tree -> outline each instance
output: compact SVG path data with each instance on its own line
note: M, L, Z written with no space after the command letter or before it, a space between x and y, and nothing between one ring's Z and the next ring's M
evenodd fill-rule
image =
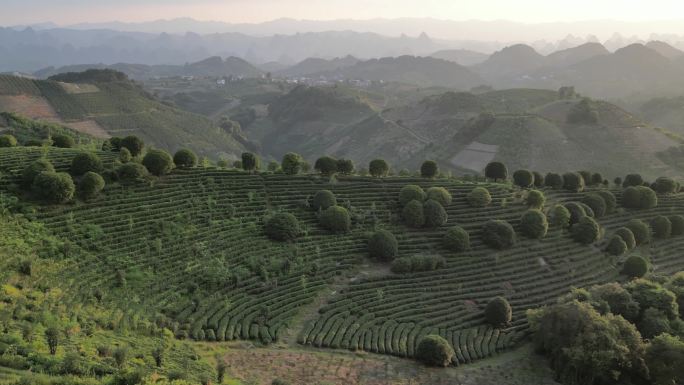
M527 211L522 215L521 220L521 230L524 235L529 238L535 239L539 239L543 238L546 234L548 230L548 224L546 216L539 210L535 209L532 209Z
M219 356L217 356L217 362L216 366L217 376L217 383L219 384L223 384L224 379L227 366L226 362Z
M35 194L47 202L57 204L64 203L72 199L75 191L75 186L71 177L68 173L60 172L41 172L34 180L32 188Z
M129 162L120 166L117 170L117 174L120 181L126 183L130 183L139 181L146 177L149 171L141 164L133 162Z
M89 171L82 177L78 185L79 194L83 200L90 200L98 196L105 186L105 182L101 175L94 172Z
M429 198L424 204L423 210L425 218L425 225L428 227L439 227L444 225L447 221L447 214L442 205L438 202Z
M540 173L536 171L533 171L534 183L534 187L540 188L545 186L545 180L544 176Z
M369 172L371 176L376 177L382 177L386 176L389 172L389 165L385 160L381 159L373 159L369 164Z
M13 147L17 146L17 141L16 139L13 135L7 134L3 135L0 135L0 147Z
M198 160L197 155L192 151L188 149L180 149L174 154L173 158L173 162L177 168L191 168L196 167Z
M267 170L270 172L277 172L280 166L277 161L271 160L273 161L269 161L267 165Z
M580 203L576 202L567 202L564 206L570 214L570 226L574 225L579 222L582 217L588 216L584 208Z
M485 168L485 177L494 180L495 182L499 180L506 180L508 176L508 171L506 167L503 163L499 162L490 162Z
M101 148L102 151L111 151L113 152L120 151L122 138L114 136L104 141Z
M252 172L258 170L260 166L260 162L258 157L254 154L250 152L245 152L241 154L242 168L246 171Z
M532 172L528 170L522 169L523 170L518 170L514 172L513 176L513 180L516 185L522 188L528 188L534 186L534 176Z
M512 317L512 308L506 299L499 296L490 300L487 305L484 312L486 321L496 328L504 327L510 324Z
M647 339L651 339L658 335L665 333L671 333L672 331L669 320L662 311L652 308L647 308L644 312L640 320L637 325L637 327L643 337Z
M585 186L587 186L591 185L592 181L592 173L589 171L585 170L581 170L577 172L577 173L581 175L583 180L585 184Z
M602 175L599 173L593 173L591 176L591 185L596 186L597 186L603 183L604 180Z
M127 148L121 148L119 151L119 161L122 163L127 163L131 161L132 157L131 153L130 152Z
M559 204L554 206L550 211L549 214L550 223L555 227L562 229L564 229L570 226L571 213L569 211L565 206Z
M650 209L657 206L658 201L656 193L650 188L643 186L629 186L624 189L622 195L622 203L624 207L635 209Z
M577 173L570 172L563 174L563 179L564 183L563 188L570 191L576 192L580 192L584 190L585 182L581 175Z
M616 186L622 186L622 179L623 178L618 177L614 178L613 182L615 185Z
M491 195L487 189L483 187L475 187L467 196L467 200L472 207L476 207L480 208L488 206L492 201Z
M683 235L684 233L684 216L682 215L673 215L669 217L671 224L671 234L672 236L676 236Z
M678 337L667 334L661 334L653 339L646 349L645 360L648 367L653 385L665 385L680 384L684 383L684 365L681 364L684 362L684 342Z
M607 210L607 205L605 201L601 195L596 193L589 193L583 197L582 202L591 208L596 218L599 218L604 216Z
M678 188L677 183L674 179L667 177L658 177L654 183L654 190L659 194L671 194L676 193Z
M61 336L60 330L55 326L49 326L45 331L46 341L48 345L50 354L55 355L60 342Z
M448 190L442 187L432 186L427 191L427 199L436 201L444 207L446 207L452 203L452 197Z
M635 241L636 246L648 243L651 238L651 230L648 224L641 220L637 219L632 219L624 226L628 229L633 233Z
M373 234L369 240L368 249L369 247L369 253L371 257L384 262L391 262L398 254L398 243L395 237L391 232L384 230L378 230Z
M554 189L559 189L563 188L564 184L564 182L563 178L560 174L554 173L547 173L547 174L544 179L545 179L545 185L550 187Z
M574 105L568 112L566 117L567 123L576 125L580 124L593 125L598 123L599 116L598 111L594 105L594 103L588 98L582 98L579 102Z
M88 172L100 172L102 169L102 162L99 156L94 153L90 152L83 152L83 153L76 155L72 160L71 166L70 170L72 174L76 176L80 176Z
M430 366L445 367L450 365L455 354L454 350L445 339L438 335L427 335L420 340L416 349L416 358L426 365Z
M511 247L516 241L515 232L513 228L508 222L501 220L490 220L483 225L482 234L482 239L484 243L495 249L506 249Z
M651 221L651 227L653 230L653 235L658 238L662 239L671 237L672 231L672 224L669 218L661 215L662 216L658 216Z
M573 238L578 242L585 244L590 244L595 242L599 240L601 232L599 224L591 217L585 216L580 219L578 223L573 226L572 231Z
M399 202L401 206L405 206L409 202L415 200L422 202L425 200L427 195L421 187L416 185L405 185L400 191L399 198Z
M422 202L416 200L412 200L405 205L402 211L402 216L407 226L411 227L416 228L422 227L425 223L424 207Z
M302 164L304 160L299 154L292 152L287 152L283 157L281 163L281 167L284 173L288 175L294 175L298 174L301 170Z
M544 195L542 191L536 190L530 190L527 194L525 201L528 207L539 209L542 209L546 200Z
M353 174L354 170L354 164L352 160L348 159L341 159L337 160L337 171L343 175L349 175Z
M162 176L170 172L173 167L173 160L170 154L165 151L156 149L152 149L143 157L142 163L148 171L152 174L156 176Z
M470 241L469 234L466 230L459 226L455 226L448 229L445 234L443 242L446 248L454 252L460 252L468 250L470 247Z
M351 220L348 211L344 207L338 206L331 206L322 212L320 218L320 222L323 227L334 233L341 233L348 232L351 228Z
M268 219L265 225L265 232L269 238L279 241L291 241L297 238L301 233L301 229L297 218L293 215L289 213L284 213L277 213Z
M439 169L437 163L431 160L426 160L421 166L421 176L425 178L435 178L438 174L439 173Z
M314 168L316 170L320 173L325 176L331 176L338 172L337 166L338 166L337 160L328 156L324 156L317 159L315 163Z
M318 190L314 196L312 202L312 207L317 211L321 210L325 210L330 207L337 205L337 201L335 195L329 190Z
M27 166L22 170L22 186L25 188L31 188L35 179L40 173L45 172L49 172L54 173L55 169L51 162L45 158L41 158L33 162Z
M608 307L605 312L610 312L616 315L620 315L632 323L636 322L637 318L639 317L640 309L639 303L634 300L630 292L626 290L623 286L618 283L614 282L601 285L592 286L589 290L590 296L592 301L606 304Z
M122 139L120 143L121 148L125 148L128 149L132 156L135 157L139 156L141 154L144 147L144 143L141 139L134 135L130 135Z
M57 134L52 136L52 144L54 147L63 148L72 148L76 145L74 140L71 136L64 134Z
M616 256L622 256L627 252L628 248L626 243L620 236L614 235L610 240L605 250L610 254Z
M615 231L615 235L619 237L624 241L626 245L628 250L630 250L636 247L636 242L635 237L633 233L629 228L625 227L621 227Z
M622 184L622 187L637 186L642 186L644 182L643 177L639 174L628 174L625 178ZM616 180L617 182L617 177Z
M605 190L601 190L596 193L602 197L605 204L605 214L609 214L614 213L617 205L615 196L612 192Z
M622 273L623 274L631 278L640 278L644 276L648 271L648 263L642 256L633 255L626 259L623 266Z
M634 299L639 305L641 311L639 317L641 319L646 309L653 308L658 310L665 314L668 319L673 320L677 317L679 312L676 295L672 291L668 290L658 283L639 278L637 278L628 283L625 288L628 290ZM633 273L641 273L643 268L643 264L640 260L637 265L638 269ZM626 274L629 276L633 276L637 274Z

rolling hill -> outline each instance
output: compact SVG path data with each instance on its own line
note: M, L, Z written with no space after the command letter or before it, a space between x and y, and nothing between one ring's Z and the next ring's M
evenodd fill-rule
M452 49L448 50L441 50L434 53L429 56L436 58L450 61L455 62L461 65L470 66L484 62L489 56L489 55L474 51L462 49Z
M325 72L333 72L343 68L353 66L361 61L352 56L348 55L348 56L328 60L319 58L308 58L292 66L276 72L276 75L290 77L305 76Z

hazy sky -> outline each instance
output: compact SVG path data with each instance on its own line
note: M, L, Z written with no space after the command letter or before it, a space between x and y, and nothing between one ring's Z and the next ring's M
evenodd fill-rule
M678 0L503 0L187 0L0 0L0 25L11 25L51 21L60 24L112 21L143 21L181 17L232 22L260 22L284 17L302 19L353 19L419 17L460 20L478 19L483 20L504 19L529 23L605 19L639 21L684 19L684 1Z

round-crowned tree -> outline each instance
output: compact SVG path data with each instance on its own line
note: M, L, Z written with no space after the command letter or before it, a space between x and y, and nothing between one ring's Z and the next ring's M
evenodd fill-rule
M527 211L522 215L521 220L521 230L524 235L529 238L535 239L539 239L543 238L546 234L548 230L548 224L546 216L539 210L535 209L532 209Z
M512 317L512 309L508 301L504 298L499 296L494 298L489 301L485 309L484 313L486 321L491 325L496 328L504 327L510 324Z
M651 221L651 229L652 227L654 237L662 239L671 237L672 231L672 224L669 218L661 215L662 216L658 216Z
M625 254L628 250L627 244L625 242L620 236L614 235L610 240L606 248L606 252L612 255L621 256Z
M624 241L626 245L628 250L630 250L636 247L636 242L634 234L629 228L625 227L621 227L615 231L614 235L619 237Z
M580 218L587 216L587 214L583 206L578 202L569 202L564 205L570 214L570 224L571 226L579 222Z
M628 174L625 178L622 184L623 187L635 186L639 186L643 185L644 181L641 175L639 174Z
M428 227L439 227L444 225L447 221L448 216L443 206L438 202L429 198L424 204L423 210L425 219L425 225Z
M651 238L651 230L648 224L642 220L636 219L632 219L624 226L628 229L633 233L635 240L636 247L637 246L648 243Z
M622 178L620 177L616 177L617 178L614 178L613 182L617 187L622 186Z
M416 358L425 365L439 367L445 367L450 365L455 354L453 349L446 339L438 335L427 335L420 340L416 348Z
M141 139L134 135L130 135L120 140L120 147L128 149L132 156L135 157L139 156L141 154L144 147L144 143Z
M67 202L72 199L75 191L75 186L71 177L68 173L62 172L42 172L36 176L33 183L33 190L35 194L45 201L50 203L59 204Z
M87 171L82 177L78 184L78 190L80 197L84 200L89 200L93 199L98 196L105 186L105 181L101 175L91 171Z
M188 149L180 149L174 154L173 161L176 167L181 168L192 168L196 166L198 161L196 154L192 151Z
M669 217L671 224L671 234L672 236L676 236L683 235L684 233L684 216L680 215L673 215Z
M100 158L97 154L90 152L83 152L83 153L76 155L72 160L71 166L70 170L72 174L76 176L80 176L88 172L100 172L102 169L102 162Z
M637 187L640 191L640 209L651 209L656 207L658 203L658 199L656 193L651 188L644 186Z
M624 189L622 195L622 205L625 207L635 209L650 209L657 206L658 201L656 193L648 187L644 186L629 186Z
M422 202L417 200L412 200L405 205L402 211L402 217L407 226L415 228L421 227L425 225L425 220L424 207Z
M320 214L320 222L323 227L334 233L341 233L348 232L351 228L351 221L349 213L344 207L338 206L330 206Z
M551 225L557 228L564 229L570 226L571 213L569 211L565 206L559 204L554 206L549 212L549 218Z
M421 166L421 176L425 178L434 178L437 176L439 171L438 166L436 162L431 160L426 160Z
M587 205L581 202L578 202L578 203L583 209L585 213L585 215L594 218L595 216L595 215L592 209Z
M265 224L264 231L269 238L279 241L291 241L296 239L301 233L301 229L298 221L295 216L289 213L279 212L270 217Z
M534 176L532 172L528 170L522 169L514 172L513 176L513 180L516 185L522 188L528 188L533 186L534 182Z
M591 176L591 185L596 186L597 186L603 183L604 180L602 175L599 173L593 173Z
M75 144L74 138L68 135L64 134L57 134L52 136L52 144L54 147L63 148L72 148L76 145Z
M581 174L577 173L570 172L563 175L563 188L567 190L575 192L579 192L584 190L585 182Z
M17 146L17 141L16 139L13 135L7 134L3 135L0 135L0 147L13 147Z
M391 262L398 254L398 243L395 237L391 232L384 230L378 230L370 237L368 245L370 256L384 262Z
M648 271L649 266L647 261L643 257L636 255L632 255L626 259L623 266L622 273L623 274L630 278L640 278L644 276Z
M381 159L373 159L369 164L369 168L368 170L370 175L374 177L383 177L388 175L389 171L389 164L385 160Z
M540 173L536 171L533 171L534 183L534 187L540 188L545 186L545 180L544 176Z
M273 173L277 172L280 168L280 166L277 161L272 160L270 161L269 161L267 165L267 169L268 171Z
M127 163L131 161L132 157L131 153L130 152L127 148L122 148L119 150L119 154L118 158L121 163Z
M585 244L590 244L595 242L600 239L601 230L599 224L592 218L587 216L583 216L572 228L572 234L574 239L578 242Z
M482 234L482 239L484 243L493 248L498 249L507 249L516 243L516 237L514 229L508 222L501 220L490 220L483 225Z
M488 206L492 201L492 197L487 189L483 187L475 187L467 196L467 200L472 207L478 207L480 208Z
M491 179L495 181L502 180L506 180L508 176L508 169L503 163L499 162L490 162L485 168L485 177Z
M536 190L530 190L527 194L525 201L528 207L539 209L543 208L545 201L545 197L542 191Z
M605 214L607 209L607 205L605 201L601 195L597 193L589 193L583 197L582 202L586 205L590 207L594 214L594 217L597 218L603 217Z
M301 167L303 162L303 158L298 154L293 152L289 152L284 155L281 163L281 167L284 173L288 175L296 175L301 171Z
M671 178L667 177L660 177L655 180L654 186L654 190L659 194L672 194L676 192L677 188L677 184L675 180Z
M583 170L578 172L582 177L582 178L585 184L585 186L593 184L592 183L592 174L590 171Z
M545 185L554 189L559 189L563 188L564 184L564 182L563 178L560 174L554 173L548 173L545 177Z
M170 154L165 151L156 149L152 149L143 157L142 163L147 169L150 173L157 176L161 176L166 174L172 170L173 166L173 160Z
M448 190L442 187L432 186L427 191L427 199L435 200L439 203L444 207L446 207L452 203L452 197Z
M416 201L423 202L426 198L426 194L423 189L419 186L415 185L405 185L400 191L399 198L399 202L401 206L405 206L409 202L413 200L418 200Z
M124 183L131 183L140 181L147 176L148 170L141 164L133 162L129 162L120 166L117 170L117 174L120 181Z
M337 161L337 169L340 174L345 175L349 175L353 174L354 170L354 164L352 160L348 159L340 159L338 160Z
M325 210L330 207L337 205L337 201L335 195L329 190L319 190L314 194L312 201L312 206L315 211L321 210Z
M605 210L605 214L609 214L614 213L617 205L615 195L611 192L607 190L601 190L596 193L598 194L602 197L604 201L606 206Z
M258 170L260 166L260 160L258 156L253 153L249 152L245 152L241 154L242 166L243 170L252 172Z
M443 241L446 248L452 251L457 252L461 252L470 249L470 241L469 234L466 230L459 226L455 226L448 229L445 234Z
M22 186L27 189L31 188L36 177L38 175L43 172L55 172L54 167L50 161L44 158L42 158L33 162L27 166L22 170Z
M314 169L320 173L325 176L329 176L333 175L338 172L337 165L337 160L329 156L324 156L317 159L314 165Z

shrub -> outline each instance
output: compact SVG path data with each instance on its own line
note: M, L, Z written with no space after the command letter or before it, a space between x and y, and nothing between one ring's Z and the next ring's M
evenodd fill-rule
M672 233L672 224L669 218L661 215L662 216L658 216L651 221L651 227L653 231L654 236L661 239L670 237Z
M22 171L22 186L25 188L31 188L35 179L40 173L45 172L55 172L54 166L52 164L49 160L42 158L33 162L26 167Z
M461 252L470 249L470 241L469 234L466 230L459 226L455 226L448 229L445 234L443 241L446 248L452 251L457 252Z
M418 200L416 201L422 202L425 200L427 195L421 187L416 185L406 185L400 190L399 201L401 206L405 206L409 202L413 200Z
M516 185L522 188L528 188L534 185L534 175L528 170L518 170L514 172L513 176L513 180Z
M125 183L136 182L141 180L147 176L148 172L146 168L142 165L138 163L133 162L129 162L120 166L117 170L117 173L119 180Z
M545 201L545 196L544 196L543 192L542 192L538 190L530 190L527 195L526 198L526 204L530 207L540 209L542 209L544 205Z
M623 187L636 186L642 186L644 182L643 177L639 174L630 174L625 177L625 178L622 184Z
M496 328L508 326L512 319L512 308L506 299L500 296L494 298L489 301L485 309L484 313L486 321L494 327Z
M265 232L269 238L279 241L290 241L295 239L302 233L297 218L293 215L289 213L277 213L270 217L267 221L264 228Z
M650 209L656 207L658 202L656 193L648 187L642 186L629 186L623 190L622 197L622 203L624 207L635 209Z
M539 239L543 238L546 234L548 230L548 223L546 217L541 211L534 209L526 211L521 218L521 230L524 235L529 238L535 239Z
M245 152L241 154L242 169L246 171L255 171L259 169L260 165L260 161L257 155L253 153L249 152Z
M64 203L72 199L75 191L75 186L71 177L68 173L60 172L42 172L34 179L33 186L33 192L47 202L57 204Z
M196 166L198 161L196 154L192 151L188 149L180 149L174 154L173 161L176 167L181 168L192 168Z
M550 223L554 226L559 228L564 229L570 226L571 213L565 206L561 205L555 205L549 212Z
M642 256L632 255L626 259L623 266L622 273L623 274L631 278L640 278L644 276L648 271L648 263Z
M52 136L52 142L54 147L63 148L72 148L75 146L75 142L73 138L71 136L63 134L55 134L57 135Z
M578 242L585 244L590 244L595 242L599 240L600 236L600 227L598 223L591 217L585 216L580 219L578 223L573 226L572 231L573 238Z
M402 217L407 226L417 228L422 227L425 223L425 219L424 208L423 203L417 200L412 200L405 205L402 211Z
M386 176L389 172L389 165L385 160L381 159L374 159L369 164L369 172L371 176L376 177L382 177Z
M277 161L272 161L269 161L267 165L267 170L270 172L277 172L280 167L280 166Z
M105 186L105 182L101 175L94 172L89 171L82 177L78 185L79 194L83 200L88 200L92 199L98 196Z
M564 184L564 182L563 178L560 174L554 173L548 173L545 177L545 185L550 187L554 189L559 189L563 188Z
M480 208L488 206L492 201L491 195L487 189L483 187L475 187L467 196L467 200L472 207L478 207Z
M312 202L312 207L317 211L321 210L325 210L330 207L337 205L337 201L335 195L329 190L318 190L314 196Z
M13 147L17 146L17 141L15 137L12 135L7 134L3 135L0 135L0 147Z
M577 202L569 202L564 205L570 214L570 224L571 226L579 222L582 217L588 216L583 206Z
M452 197L448 190L442 187L430 187L427 191L427 199L436 201L444 207L446 207L452 203Z
M425 219L425 225L428 227L436 227L443 226L447 221L447 214L443 206L438 202L429 198L424 204L423 210Z
M502 180L506 180L508 176L508 171L506 167L503 163L499 162L490 162L485 168L485 177L491 179L495 181Z
M637 219L632 219L624 226L628 229L633 233L635 241L636 246L648 243L651 237L651 230L648 224L641 220Z
M120 143L121 148L124 148L128 149L132 156L135 157L139 156L141 154L144 147L144 143L141 139L134 135L130 135L122 139Z
M455 354L454 350L446 340L440 336L436 335L427 335L421 339L416 348L416 358L421 362L429 366L447 367L450 364Z
M170 154L165 151L156 149L152 149L143 157L142 163L147 169L151 174L158 176L162 176L170 172L173 167L173 160Z
M439 171L437 163L431 160L428 160L422 163L420 171L421 172L421 176L425 178L433 178L437 176Z
M483 225L482 235L482 239L484 243L496 249L505 249L511 247L516 241L515 232L513 228L508 222L501 220L490 220Z
M584 190L585 182L582 176L578 173L574 173L570 172L563 175L563 188L567 190L575 192L579 192Z
M323 227L329 230L334 233L341 233L348 232L351 228L351 223L350 216L348 212L344 207L338 206L331 206L322 212L320 218L320 222Z
M88 172L100 172L102 169L102 162L98 155L94 153L90 152L85 152L75 156L72 161L70 170L72 174L76 176L80 176Z
M615 236L617 236L621 238L625 243L628 249L629 250L634 249L632 248L636 247L636 242L635 237L633 233L629 228L625 227L621 227L615 231Z
M677 183L674 179L667 177L658 177L654 183L654 190L659 194L671 194L677 192L677 187L678 189Z
M303 162L303 158L297 153L289 152L284 155L281 163L281 167L284 173L288 175L296 175L301 171L301 167Z
M605 214L609 214L614 213L617 205L615 196L612 192L605 190L601 190L597 192L603 199L606 207L605 210Z
M536 171L533 171L534 183L534 187L540 188L545 186L545 181L544 176L540 173Z
M596 193L589 193L583 197L582 202L586 205L590 207L594 214L594 217L597 218L603 217L605 214L607 209L607 205L605 201L602 196Z
M684 233L684 216L680 215L673 215L669 217L671 224L671 234L672 236L676 236L683 235Z
M398 255L398 243L395 237L391 232L384 230L378 230L371 237L368 245L370 256L384 262L392 261Z
M628 249L627 245L623 239L619 235L614 235L610 240L605 250L611 255L620 256L626 253Z
M132 156L130 152L127 148L121 148L119 152L119 156L118 158L121 163L127 163L131 161L132 157Z
M353 174L354 170L354 164L352 160L348 159L340 159L338 160L337 161L337 168L338 172L344 175L349 175Z

